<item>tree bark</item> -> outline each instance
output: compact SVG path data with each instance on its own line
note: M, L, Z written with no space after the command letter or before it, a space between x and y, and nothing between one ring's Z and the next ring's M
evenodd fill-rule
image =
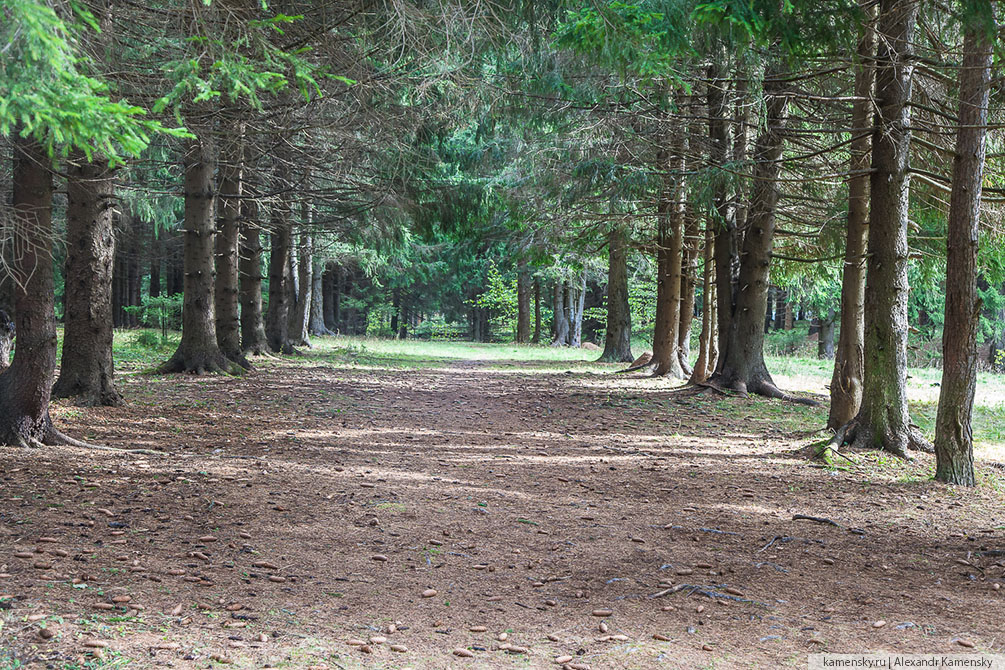
M526 261L521 259L517 265L517 299L518 311L516 341L521 344L527 344L530 340L530 297L527 272L527 265Z
M679 340L682 276L682 259L684 224L684 141L683 128L679 126L674 130L669 149L658 155L659 168L663 173L661 197L658 205L657 262L657 300L652 354L653 376L667 376L677 379L685 378L679 355Z
M975 486L972 426L972 412L976 386L978 349L977 334L982 304L977 292L977 261L980 209L985 158L992 51L991 40L981 25L971 25L965 29L963 66L959 73L960 106L948 224L945 318L943 340L943 370L937 414L935 443L936 463L936 479L947 483L969 486Z
M288 220L283 220L283 213L277 211L272 220L273 229L271 233L271 249L269 265L269 299L265 325L268 344L271 350L276 353L291 354L296 352L289 338L289 298L290 292L288 284L290 258L291 236Z
M765 126L756 143L754 156L755 166L748 216L748 228L744 236L740 260L739 287L734 298L733 315L728 319L729 331L724 338L721 332L718 340L725 343L725 349L720 349L720 361L712 383L744 393L756 393L774 397L785 397L774 384L765 364L763 354L763 322L767 307L770 262L775 225L775 211L779 195L777 183L783 146L783 131L786 115L787 100L782 83L783 75L777 62L771 62L765 74L764 85L765 107Z
M216 336L221 353L230 360L250 370L251 366L246 357L241 342L239 248L241 201L243 190L244 141L242 129L239 124L233 135L225 136L219 173L218 224L215 242L216 246L215 310L216 314Z
M326 327L325 318L324 273L322 263L313 263L311 287L312 297L309 320L309 334L315 336L326 336L335 334Z
M12 350L14 337L16 332L14 322L10 315L5 311L0 308L0 374L10 366L10 357Z
M228 359L219 348L216 336L214 292L214 214L215 196L213 186L215 159L213 144L205 133L203 138L191 140L186 144L184 156L184 294L182 314L182 338L176 353L159 368L161 373L190 372L197 374L212 372L240 373L244 370L240 365Z
M336 271L333 266L328 266L323 275L322 290L324 324L327 330L333 335L337 334L338 325L335 314L336 292L337 288L335 275Z
M853 430L847 431L847 437L860 447L882 449L904 457L909 447L924 448L927 443L910 421L906 396L908 315L908 250L907 237L909 194L910 111L913 67L913 40L918 9L917 0L881 0L877 31L876 85L877 113L874 125L870 190L871 199L864 315L864 369L862 402Z
M585 304L586 284L585 274L581 274L579 280L578 284L574 290L570 282L570 296L571 318L569 342L570 346L574 348L580 348L582 344L583 314Z
M609 261L607 296L607 312L605 348L598 362L632 362L634 359L631 352L631 315L628 296L627 259L627 245L624 231L617 227L612 227L608 235Z
M76 398L81 405L121 406L124 402L121 395L115 387L112 348L113 333L111 304L112 276L115 243L113 229L115 177L107 167L95 162L87 162L82 155L75 155L68 168L67 195L67 255L65 273L66 299L64 338L59 377L51 392L54 398Z
M714 255L717 307L717 350L724 353L727 349L727 343L735 298L733 288L735 270L737 263L737 234L735 222L728 198L726 181L721 174L715 178L713 197L713 213L716 225L715 230ZM726 164L728 153L728 138L727 109L724 92L728 84L722 75L721 67L716 61L708 66L707 98L710 148L709 159L712 166L718 168ZM720 357L719 364L723 362L724 357Z
M834 359L835 355L834 338L835 332L835 313L833 309L830 309L828 315L819 317L818 344L818 358L824 360L829 360Z
M54 308L54 278L51 256L52 232L52 181L48 158L40 146L31 138L23 138L16 129L12 134L14 138L14 161L12 178L14 227L12 245L11 271L14 281L13 291L17 345L13 363L0 374L0 444L23 446L37 446L43 443L59 443L60 434L53 428L49 413L50 391L56 364L56 328Z
M703 257L702 302L702 326L699 338L699 354L687 383L694 384L706 382L716 367L716 336L715 329L717 321L716 313L717 301L715 294L716 284L714 274L715 268L713 255L714 251L715 225L710 217L706 219Z
M312 301L313 238L310 232L305 231L300 233L296 253L296 280L294 284L296 293L295 309L292 313L292 317L290 325L290 339L294 346L311 346L308 329L310 308ZM310 225L311 212L309 204L302 204L302 216L306 224Z
M690 376L692 369L690 364L691 348L691 332L695 308L695 296L697 285L697 261L701 235L697 215L692 206L688 203L685 210L685 224L682 253L681 276L681 295L679 312L678 341L678 356L682 370L686 376Z
M342 304L342 297L345 293L346 289L346 272L344 267L340 265L335 267L335 278L333 304L334 329L336 333L341 332L343 315Z
M541 340L541 328L542 324L541 315L541 292L540 279L535 276L533 285L534 287L534 309L535 319L534 332L532 340L532 344L539 344Z
M261 233L257 219L259 210L257 201L253 199L245 200L242 206L243 214L240 227L240 256L239 263L241 340L242 350L245 355L265 355L270 352L263 319L262 296L262 252Z
M553 337L552 346L567 346L569 340L570 324L565 303L565 289L563 280L556 279L554 284L553 305Z

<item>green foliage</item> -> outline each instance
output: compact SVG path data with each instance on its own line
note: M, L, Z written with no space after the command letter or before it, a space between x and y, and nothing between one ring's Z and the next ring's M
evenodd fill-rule
M486 290L472 303L476 306L489 309L490 315L490 325L494 328L498 328L515 334L518 308L517 280L515 276L508 279L500 272L494 260L489 260L486 281Z
M247 16L244 22L236 21L226 34L220 37L218 24L210 20L217 12L210 10L195 14L195 34L166 37L171 53L178 53L179 57L162 64L160 69L170 84L170 89L155 102L153 109L157 114L172 109L180 123L186 106L217 101L233 104L240 102L255 110L262 110L264 95L275 95L293 86L306 101L323 96L320 80L330 79L352 87L356 82L344 76L330 72L326 66L308 57L313 52L309 44L286 50L278 45L288 26L302 20L304 16L281 13L254 18ZM263 2L260 9L264 13L268 12L268 4Z
M694 55L689 39L689 7L683 2L643 2L636 4L615 1L603 5L595 4L569 11L566 20L556 29L555 40L557 46L573 49L623 73L637 76L648 82L671 80L678 84L685 85L684 73L680 72L680 59Z
M779 45L784 53L791 56L817 55L821 47L852 47L855 43L858 27L862 19L861 10L853 0L840 0L823 4L790 0L711 0L697 5L692 16L696 23L722 27L740 43L750 40L762 46Z
M141 298L141 305L123 307L127 312L137 314L142 325L159 329L161 333L160 345L168 340L168 331L179 329L181 325L181 315L183 300L183 294L177 294L170 296L151 297L147 294Z
M157 121L142 119L145 110L124 100L114 100L106 83L88 73L91 63L83 54L80 43L87 31L98 30L94 18L80 3L70 3L74 13L64 20L49 4L38 0L0 0L0 44L4 47L0 62L0 135L8 137L15 131L23 137L31 137L41 144L50 157L65 157L74 149L82 150L90 161L97 153L112 164L121 164L123 155L138 155L149 145L152 135L188 136L182 128L168 129Z

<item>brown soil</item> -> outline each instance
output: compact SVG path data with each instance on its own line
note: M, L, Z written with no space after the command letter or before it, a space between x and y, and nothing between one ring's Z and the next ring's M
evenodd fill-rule
M660 380L469 363L405 370L278 362L244 378L132 377L122 382L126 408L57 409L59 426L99 444L169 451L167 458L61 448L44 451L0 450L0 667L17 667L16 660L51 667L78 667L95 654L121 667L199 667L228 662L234 667L425 668L553 667L562 654L589 668L804 667L807 653L873 650L909 652L1005 651L1001 630L1005 514L1002 493L986 482L975 491L946 488L923 479L932 463L902 464L875 457L848 472L812 467L791 455L810 438L794 439L787 416L811 410L782 403L675 392ZM797 514L829 518L839 525L792 519Z

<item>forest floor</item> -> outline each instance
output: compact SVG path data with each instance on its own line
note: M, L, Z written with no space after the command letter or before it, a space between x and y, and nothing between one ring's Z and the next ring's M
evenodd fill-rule
M904 462L875 453L854 453L843 467L815 467L795 455L799 448L820 439L826 409L680 390L667 381L626 375L546 349L449 345L414 350L329 340L299 359L267 360L245 378L120 375L126 407L88 409L56 405L56 423L69 434L108 446L162 450L165 456L58 448L30 452L0 448L0 668L226 667L327 668L547 668L567 660L571 668L805 668L808 653L861 651L954 653L1005 651L1001 612L1005 611L1005 473L980 462L980 485L971 491L933 483L930 456Z

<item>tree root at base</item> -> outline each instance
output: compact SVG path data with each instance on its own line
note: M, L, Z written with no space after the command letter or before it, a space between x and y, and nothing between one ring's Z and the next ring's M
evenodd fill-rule
M72 438L62 433L54 427L50 426L42 440L33 440L31 446L41 447L50 446L69 446L89 450L105 451L132 454L138 454L160 456L168 456L166 452L148 449L124 449L92 444Z

